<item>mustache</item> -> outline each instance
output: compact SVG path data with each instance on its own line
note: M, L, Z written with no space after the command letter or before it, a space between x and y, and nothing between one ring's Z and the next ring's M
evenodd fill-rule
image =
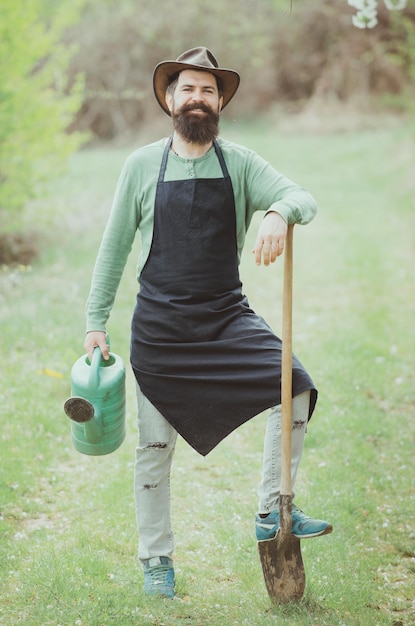
M180 113L186 113L193 110L200 110L206 113L212 113L212 110L206 104L201 102L202 103L197 103L185 105L180 109Z

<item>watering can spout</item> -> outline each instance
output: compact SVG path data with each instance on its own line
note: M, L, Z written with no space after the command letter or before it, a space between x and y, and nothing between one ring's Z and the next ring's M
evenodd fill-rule
M103 438L103 426L99 414L96 414L93 404L84 398L74 396L65 401L64 408L65 412L70 419L79 424L83 424L84 430L85 441L92 444L97 443Z

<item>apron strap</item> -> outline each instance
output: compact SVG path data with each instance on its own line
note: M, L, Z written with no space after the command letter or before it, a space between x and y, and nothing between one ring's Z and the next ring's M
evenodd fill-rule
M227 167L224 159L223 154L216 139L214 139L213 144L214 147L221 167L224 178L230 178L229 175Z
M159 183L163 182L164 180L164 175L165 173L168 156L172 143L173 139L172 135L168 141L165 148L163 155L159 173L158 182Z

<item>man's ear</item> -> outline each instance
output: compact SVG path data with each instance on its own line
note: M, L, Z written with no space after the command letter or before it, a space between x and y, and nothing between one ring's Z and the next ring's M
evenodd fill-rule
M219 111L223 110L222 109L223 103L223 97L222 95L219 99Z
M168 93L167 92L165 96L165 100L168 110L169 108L170 113L172 112L173 104L173 98L172 94Z

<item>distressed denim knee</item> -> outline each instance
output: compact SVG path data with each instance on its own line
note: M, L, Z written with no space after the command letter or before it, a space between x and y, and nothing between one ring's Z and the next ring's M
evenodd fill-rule
M264 443L264 451L261 481L258 488L259 501L258 506L258 513L265 514L278 508L281 477L281 405L272 408L268 417ZM295 495L295 482L303 450L305 434L307 426L310 398L310 390L293 397L292 410L292 443L291 476L293 495Z
M176 435L170 441L151 441L144 445L137 446L136 451L136 470L135 474L137 487L141 487L147 489L155 489L170 473L171 466L176 440Z

